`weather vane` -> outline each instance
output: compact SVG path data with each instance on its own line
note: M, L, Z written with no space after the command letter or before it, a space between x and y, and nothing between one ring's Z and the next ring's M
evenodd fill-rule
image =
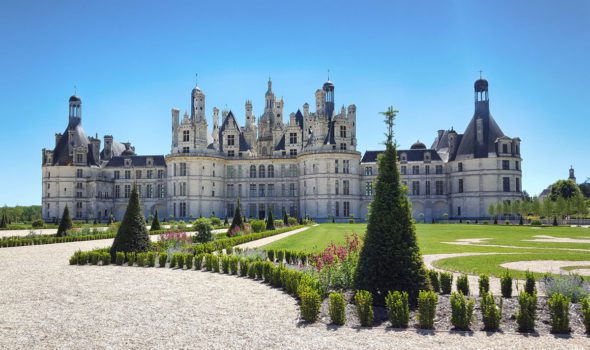
M198 73L195 73L195 85L198 86Z

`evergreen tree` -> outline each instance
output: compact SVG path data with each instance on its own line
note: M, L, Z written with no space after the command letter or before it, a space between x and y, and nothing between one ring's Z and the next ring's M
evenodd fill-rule
M113 218L112 214L109 214L108 221L107 220L107 225L110 226L113 222Z
M237 204L235 209L233 219L230 227L228 231L228 233L232 232L237 226L241 231L244 227L243 220L241 211L241 207L239 197L237 200Z
M155 216L154 216L151 224L150 231L154 231L161 230L161 228L158 216L158 211L156 210Z
M4 208L2 212L2 215L0 219L0 228L7 228L8 226L8 221L7 217L6 208Z
M58 229L56 236L61 237L66 236L68 230L72 229L73 225L71 217L69 213L69 210L67 205L66 205L63 212Z
M273 208L271 205L269 208L269 212L267 218L266 226L266 230L273 230L275 229L274 222Z
M148 250L150 246L150 239L146 227L139 200L139 197L136 186L134 184L131 194L124 216L110 251L112 259L114 262L116 252L144 252Z
M411 214L411 209L406 190L400 183L400 176L397 164L396 146L393 141L393 131L394 121L397 111L390 107L387 112L383 112L388 129L386 136L386 150L378 159L378 174L375 186L375 196L370 206L370 210L366 233L355 276L355 286L357 290L368 290L373 294L376 303L383 304L387 291L407 291L412 305L416 305L419 291L428 289L426 273L421 254L417 242L414 223Z
M284 226L288 226L289 225L288 221L288 217L285 207L282 208L282 213Z

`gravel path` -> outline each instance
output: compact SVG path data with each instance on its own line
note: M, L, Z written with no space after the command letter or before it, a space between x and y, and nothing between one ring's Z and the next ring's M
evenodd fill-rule
M590 276L590 261L574 261L552 260L533 260L529 261L519 261L503 263L501 266L509 269L525 271L528 270L535 272L543 273L547 272L555 274L567 274L571 272L586 276ZM569 271L562 268L566 267L580 267Z
M258 240L249 242L236 246L243 249L252 249L260 247L282 239L301 232L306 230L310 227L307 226L302 228L290 231L276 235L268 237Z
M203 272L150 268L107 266L68 266L67 262L70 255L78 249L88 249L109 245L111 240L92 241L0 249L0 259L3 263L0 272L0 349L58 348L97 349L190 348L207 349L247 348L252 349L381 349L395 347L401 349L431 348L448 349L510 348L527 349L586 349L590 347L590 338L576 335L569 339L550 336L530 337L514 334L424 332L415 330L399 331L380 326L372 329L336 328L320 323L307 326L300 323L297 303L292 297L278 290L251 280L230 276Z

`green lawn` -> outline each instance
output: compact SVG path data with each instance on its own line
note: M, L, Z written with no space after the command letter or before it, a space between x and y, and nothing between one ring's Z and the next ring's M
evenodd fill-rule
M494 275L499 275L503 269L499 265L503 262L525 260L590 260L590 252L573 251L568 249L585 249L590 250L590 243L527 242L539 235L557 237L579 239L590 239L590 229L565 227L541 227L493 225L453 224L416 224L418 240L422 254L433 254L477 252L514 253L509 255L478 256L451 258L439 261L434 264L445 269L476 274L481 273L488 273ZM347 224L322 224L311 228L303 232L272 243L264 247L271 249L293 249L319 253L332 242L339 243L344 242L344 235L356 232L363 238L366 228L366 224ZM448 244L461 239L480 239L487 238L480 246ZM500 245L504 247L498 247L492 245ZM515 271L515 275L522 275Z

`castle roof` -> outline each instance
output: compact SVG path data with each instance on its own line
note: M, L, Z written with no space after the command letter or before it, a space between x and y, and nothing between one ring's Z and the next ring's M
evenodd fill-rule
M98 159L94 159L94 155L92 151L92 146L82 126L80 118L71 118L66 130L62 134L53 152L54 156L52 165L69 165L73 163L73 158L71 151L73 148L84 147L88 148L87 159L87 165L98 165Z
M438 161L442 160L438 154L434 149L412 149L408 150L397 150L398 161L401 154L404 153L406 154L406 161L424 161L424 155L426 152L430 152L431 160L434 161ZM361 159L361 163L375 163L379 155L385 151L382 150L374 150L370 151L366 151Z
M166 166L165 159L163 155L152 155L140 156L135 155L131 156L117 156L113 158L104 166L108 168L117 167L124 167L125 163L125 159L131 159L131 166L136 167L143 167L147 166L147 159L152 157L153 161L153 166L158 167Z

